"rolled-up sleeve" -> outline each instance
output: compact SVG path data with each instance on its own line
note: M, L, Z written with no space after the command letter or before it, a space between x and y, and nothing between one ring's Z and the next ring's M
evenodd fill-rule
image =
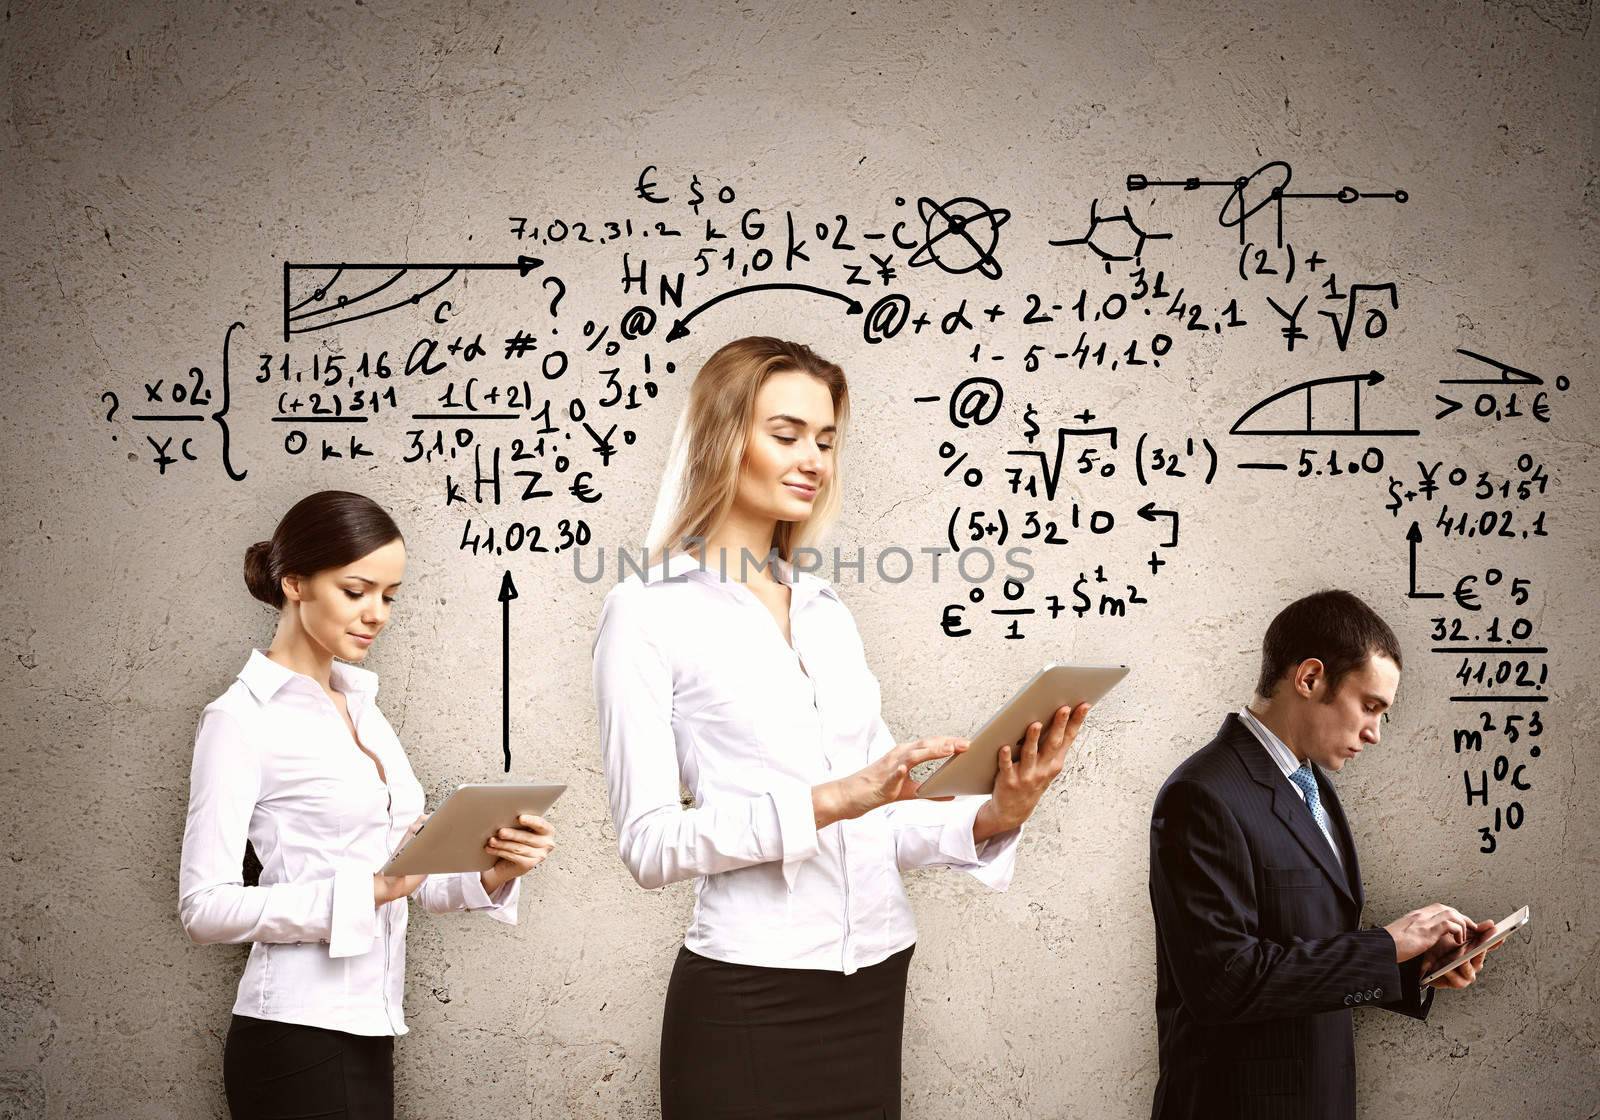
M257 749L234 717L222 710L208 709L202 716L195 743L179 879L179 912L184 931L196 943L291 942L327 941L331 957L355 956L369 951L376 927L372 874L364 871L340 871L320 879L253 887L243 885L242 863L250 822L260 795L261 771Z
M986 839L981 845L974 842L973 827L987 796L959 796L948 802L919 799L895 803L878 810L888 816L893 834L897 866L901 871L935 867L962 870L993 890L1005 891L1012 881L1022 826ZM895 746L895 739L880 716L870 757L879 758Z
M413 896L426 912L437 914L465 911L482 911L493 920L511 925L517 924L521 876L501 885L492 896L485 891L479 872L430 875Z
M802 781L773 776L771 787L754 796L714 796L687 810L680 802L681 779L672 724L673 687L671 666L651 632L643 598L651 589L641 585L619 584L605 597L593 650L593 683L609 803L621 858L639 884L647 888L761 863L781 861L787 885L792 890L799 865L818 853L811 789Z

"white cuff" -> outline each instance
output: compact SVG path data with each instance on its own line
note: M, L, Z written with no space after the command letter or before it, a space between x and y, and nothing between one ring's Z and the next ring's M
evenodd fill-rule
M1022 833L1023 825L988 838L980 846L974 843L973 832L976 818L988 798L974 797L970 812L954 812L941 833L940 851L980 882L994 890L1001 891L1008 889L1015 870L1016 847Z
M784 877L788 891L793 891L800 864L816 855L819 849L815 814L810 786L798 781L785 781L780 787L771 791L768 795L776 813Z
M361 870L337 871L333 877L331 912L328 943L330 957L336 958L362 955L370 950L376 927L376 911L372 873Z
M463 874L463 900L465 908L470 911L484 910L488 917L506 924L516 924L518 919L518 901L520 892L521 876L502 884L492 896L484 890L479 873L472 872Z
M494 905L482 884L481 872L469 872L461 874L463 907L468 910L486 909ZM502 888L508 884L502 884Z
M974 797L969 803L953 805L939 837L938 846L941 854L964 869L980 862L973 836L974 820L988 798Z

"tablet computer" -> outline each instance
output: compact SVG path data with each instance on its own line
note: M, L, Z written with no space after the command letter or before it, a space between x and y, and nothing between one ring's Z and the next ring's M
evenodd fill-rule
M404 875L486 871L496 863L496 857L484 850L489 839L501 828L512 827L521 814L543 815L567 787L562 784L465 784L453 791L417 832L393 855L380 874Z
M1456 968L1465 961L1501 943L1514 932L1531 921L1529 907L1525 905L1499 923L1493 928L1462 947L1449 961L1437 967L1419 981L1419 986L1426 986Z
M1031 723L1040 721L1046 731L1058 707L1097 702L1128 674L1128 666L1087 666L1046 664L970 739L968 750L947 760L919 786L918 797L941 797L955 795L990 795L998 772L998 748L1005 743L1014 744L1013 759L1020 759L1021 744Z

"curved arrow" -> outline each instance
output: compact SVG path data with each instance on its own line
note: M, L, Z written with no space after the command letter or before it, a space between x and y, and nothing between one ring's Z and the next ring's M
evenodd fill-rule
M798 290L837 299L847 304L847 314L862 314L863 308L859 302L843 294L819 287L805 284L776 282L746 286L722 293L706 301L681 318L676 319L671 330L666 337L666 341L672 341L689 335L688 325L692 320L718 303L736 296L752 292L774 290Z

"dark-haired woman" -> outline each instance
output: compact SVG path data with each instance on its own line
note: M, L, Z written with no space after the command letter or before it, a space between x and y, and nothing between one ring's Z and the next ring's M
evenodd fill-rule
M553 829L540 817L526 816L487 843L498 862L481 874L387 877L375 873L422 819L424 795L394 731L375 704L377 676L358 667L387 621L404 573L405 549L399 530L384 509L359 494L328 490L303 499L286 514L271 539L247 550L244 579L252 594L281 612L268 652L253 651L234 684L203 710L195 744L180 876L180 914L185 931L197 943L253 943L234 1007L224 1055L224 1083L232 1117L392 1117L392 1039L403 1032L404 942L410 894L430 913L479 909L500 922L516 923L519 880L553 849ZM240 869L248 838L261 862L259 885L245 885Z

